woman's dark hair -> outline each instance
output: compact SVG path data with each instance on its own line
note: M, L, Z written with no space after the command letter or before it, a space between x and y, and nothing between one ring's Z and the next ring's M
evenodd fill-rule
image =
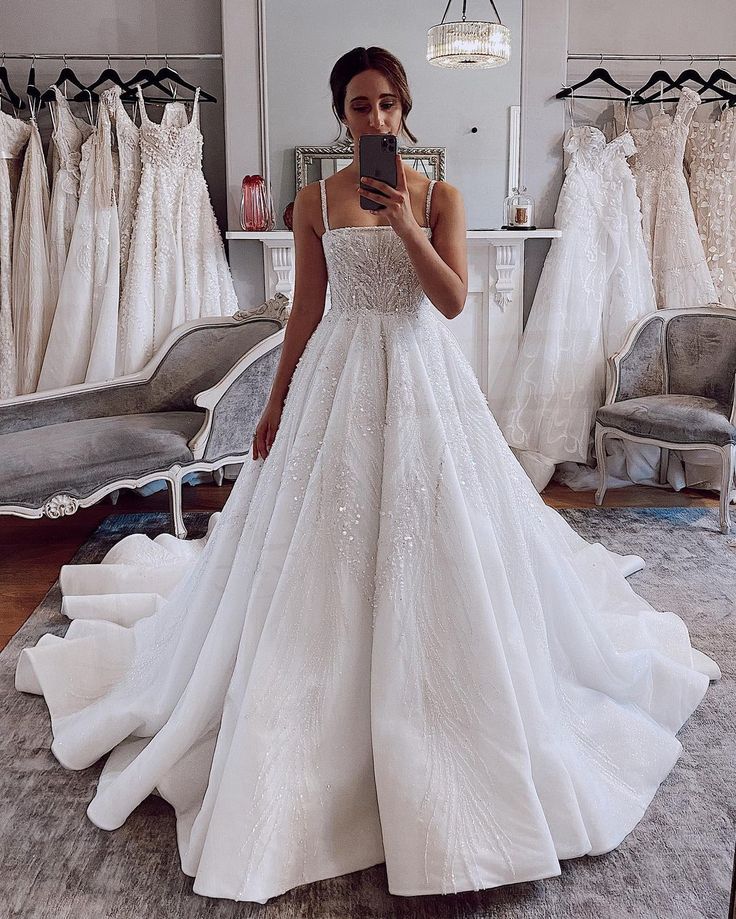
M371 68L382 73L394 87L399 97L402 109L401 130L414 144L417 140L406 125L406 119L412 107L412 100L404 67L392 53L382 48L373 46L368 48L360 47L354 48L339 58L332 69L329 81L332 94L332 109L338 120L341 131L342 120L345 116L345 99L348 83L358 74ZM350 131L346 126L348 136L352 139Z

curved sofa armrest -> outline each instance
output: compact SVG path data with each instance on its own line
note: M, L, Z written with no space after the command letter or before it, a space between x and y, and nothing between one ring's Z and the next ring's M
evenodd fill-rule
M194 393L198 390L197 380L206 379L209 386L222 371L223 355L228 354L227 366L236 366L243 352L238 350L241 337L232 337L232 348L224 346L236 330L254 329L251 338L267 337L275 329L283 328L289 300L280 294L249 313L239 312L231 316L202 318L188 321L174 329L144 367L136 373L99 383L80 384L60 389L23 396L0 402L0 433L9 433L53 424L90 418L170 410L191 410ZM197 362L201 348L202 360Z
M664 346L664 319L654 312L644 317L632 328L622 348L609 359L609 383L605 404L609 404L633 398L664 393L667 385Z
M227 455L249 452L255 427L267 400L280 355L285 332L284 328L262 340L245 354L215 386L201 392L194 397L195 406L206 409L205 419L200 429L188 443L195 460L213 460Z

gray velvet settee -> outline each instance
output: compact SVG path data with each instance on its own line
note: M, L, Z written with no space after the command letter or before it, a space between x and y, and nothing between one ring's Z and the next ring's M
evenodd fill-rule
M721 470L720 493L720 526L723 533L730 532L729 505L733 495L736 460L736 310L717 307L660 310L645 317L633 328L620 352L611 358L609 385L606 402L596 413L595 445L600 481L595 503L601 505L606 489L605 440L617 438L658 446L661 450L660 483L665 484L670 450L709 450L718 456Z
M0 401L0 513L32 518L65 516L96 502L107 494L161 480L168 483L174 534L183 539L186 535L182 513L182 478L195 471L209 471L217 475L224 465L244 462L250 455L253 434L270 389L280 353L289 299L279 294L252 312L191 321L177 328L141 372L104 383L82 385Z

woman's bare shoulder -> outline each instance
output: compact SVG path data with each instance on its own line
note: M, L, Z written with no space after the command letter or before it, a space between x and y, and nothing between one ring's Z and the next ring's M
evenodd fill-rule
M299 222L301 226L307 225L316 231L321 222L321 207L319 182L315 181L306 185L298 191L294 203L294 222Z

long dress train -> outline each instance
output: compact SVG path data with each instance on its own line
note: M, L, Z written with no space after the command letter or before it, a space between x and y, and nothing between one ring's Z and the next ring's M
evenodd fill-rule
M83 769L111 750L87 813L96 826L114 830L154 789L175 807L181 864L198 894L262 902L298 885L386 862L390 892L407 896L477 889L560 874L559 859L609 851L634 827L682 750L675 734L699 702L719 668L690 646L686 625L674 614L658 612L631 590L623 575L644 564L583 540L540 498L504 441L457 341L426 298L403 243L390 226L329 228L325 184L321 183L325 248L332 304L311 336L294 372L277 434L267 460L247 461L224 509L201 540L125 537L99 565L64 566L61 577L65 613L73 620L64 639L46 635L19 656L16 687L44 695L51 715L54 754L66 768Z

